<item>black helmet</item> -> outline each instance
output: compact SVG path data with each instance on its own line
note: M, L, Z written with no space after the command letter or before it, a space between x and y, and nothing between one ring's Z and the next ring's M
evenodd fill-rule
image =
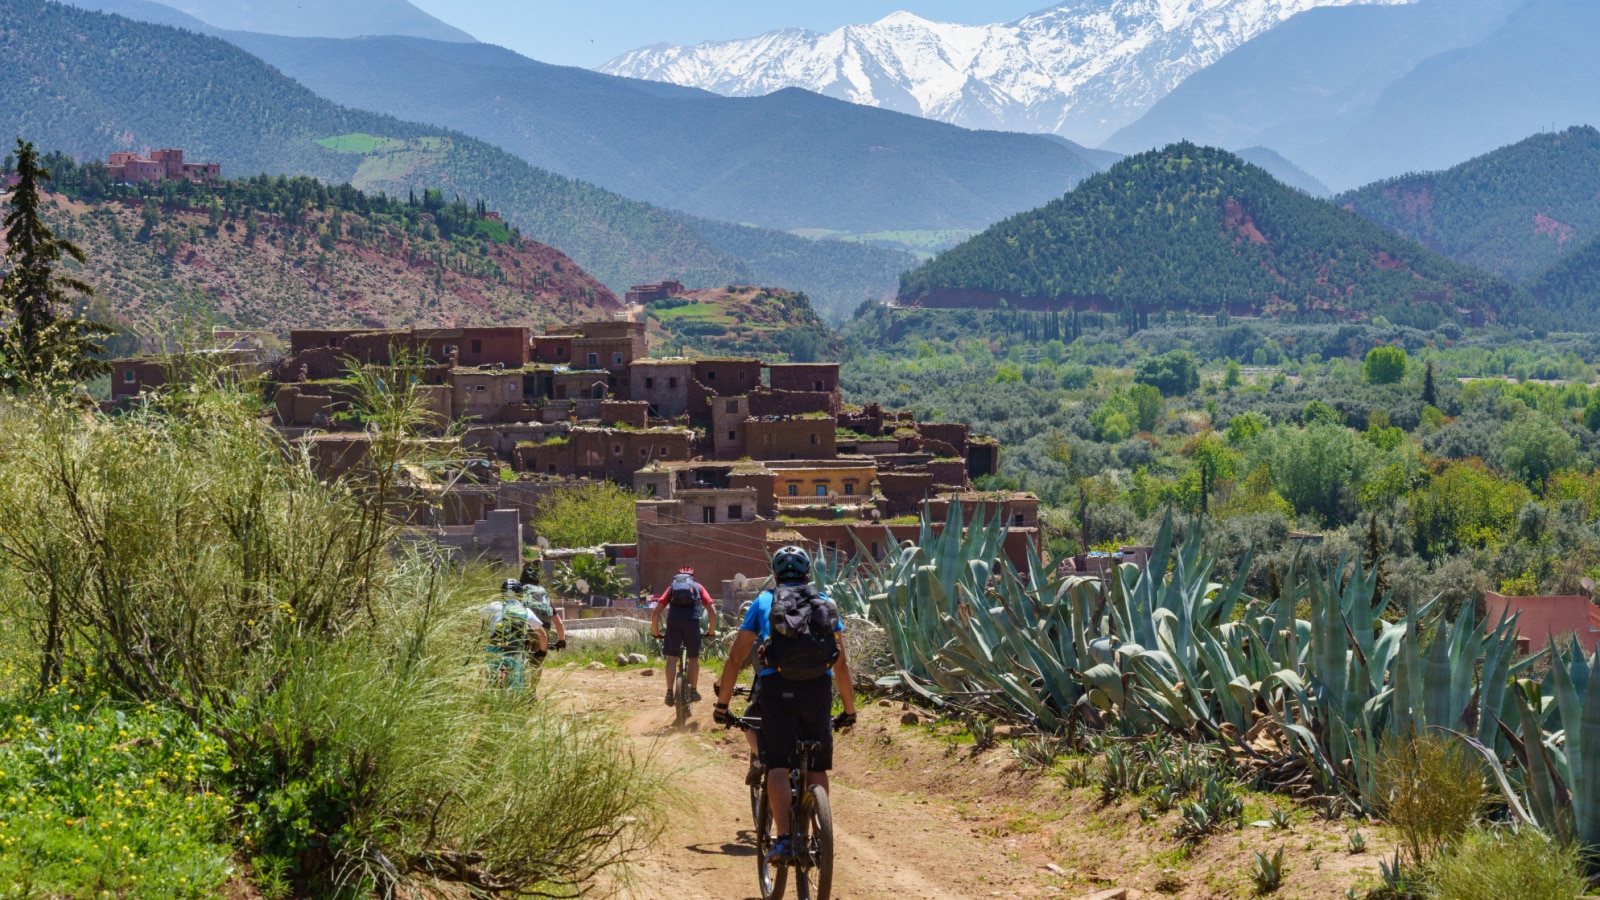
M808 553L800 547L791 545L782 548L774 554L772 561L772 570L777 581L781 583L803 581L809 578L811 567L811 560Z
M502 584L502 592L512 594L520 592L521 588L521 584L515 579L506 579Z

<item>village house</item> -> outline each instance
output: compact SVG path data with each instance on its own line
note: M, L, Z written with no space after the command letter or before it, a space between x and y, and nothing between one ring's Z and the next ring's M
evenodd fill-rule
M221 176L221 163L185 163L182 149L163 149L150 152L148 157L140 157L137 153L113 152L107 157L107 166L111 179L116 182L133 183L152 181L158 182L173 180L206 181L220 180Z
M764 576L769 554L783 543L797 541L846 556L864 552L879 559L919 533L915 518L927 512L941 528L952 503L967 517L1000 515L1009 531L1004 552L1021 567L1039 543L1038 499L1029 494L975 494L973 483L998 469L999 443L970 434L961 423L919 423L908 413L843 406L837 363L769 364L754 358L649 359L643 323L594 322L533 332L520 326L442 329L295 329L289 335L289 353L266 373L278 425L310 455L318 472L333 478L356 470L368 447L357 413L362 369L413 364L411 379L436 428L466 464L495 474L407 485L407 519L460 551L511 558L505 544L512 529L493 514L510 509L525 524L541 496L600 479L635 488L637 544L620 549L643 589L660 590L686 559L693 562L711 587ZM120 403L161 386L171 377L169 360L137 359L113 362L113 393Z

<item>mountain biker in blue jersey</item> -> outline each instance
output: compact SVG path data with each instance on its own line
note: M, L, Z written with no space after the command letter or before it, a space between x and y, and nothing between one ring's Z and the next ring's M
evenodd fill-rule
M810 783L827 787L832 761L832 729L852 727L857 719L849 666L842 637L843 626L832 603L809 586L811 560L803 548L788 546L773 555L774 589L760 594L750 608L729 655L730 664L724 668L713 719L723 726L735 724L729 706L740 667L732 661L742 660L760 643L756 684L748 716L761 719L758 740L760 757L768 772L768 796L774 823L784 830L775 842L769 859L779 863L793 855L789 781L790 769L798 765L796 743L803 741L819 743L810 765ZM830 718L834 684L838 689L844 709L838 717Z

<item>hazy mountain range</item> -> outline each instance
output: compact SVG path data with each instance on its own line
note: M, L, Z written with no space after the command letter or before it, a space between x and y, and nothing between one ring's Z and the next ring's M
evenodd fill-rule
M308 37L353 37L369 35L403 35L444 41L473 42L474 37L435 18L405 0L188 0L112 0L75 5L132 15L150 22L192 27L195 22L219 29ZM189 21L164 17L150 6L166 7L182 13Z
M1130 152L1184 138L1229 148L1256 144L1272 147L1340 191L1404 172L1448 167L1540 131L1600 121L1600 5L1580 0L1423 0L1406 6L1328 8L1309 11L1250 42L1188 79L1138 121L1107 140L1108 147Z
M825 34L789 28L747 39L685 46L659 45L624 54L601 67L603 72L698 87L733 96L760 96L789 86L970 127L1053 133L1094 145L1133 120L1184 80L1251 39L1308 8L1366 2L1395 3L1406 0L1072 0L1012 22L979 26L940 23L901 11L872 24L850 25Z

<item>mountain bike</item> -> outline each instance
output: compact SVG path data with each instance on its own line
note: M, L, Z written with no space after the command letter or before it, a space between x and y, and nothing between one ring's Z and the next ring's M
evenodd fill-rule
M674 687L674 706L675 712L674 727L683 728L693 716L693 706L691 700L691 682L689 676L687 647L682 647L679 652L677 670Z
M796 900L830 900L834 855L833 821L827 790L820 785L807 785L813 754L822 746L818 742L798 741L796 747L799 766L790 770L789 788L791 799L791 838L794 854L790 860L769 862L768 856L780 832L778 824L773 821L768 798L767 772L764 767L758 786L750 788L757 849L758 879L762 900L778 900L783 896L789 876L793 874ZM760 718L735 717L738 727L759 731Z

